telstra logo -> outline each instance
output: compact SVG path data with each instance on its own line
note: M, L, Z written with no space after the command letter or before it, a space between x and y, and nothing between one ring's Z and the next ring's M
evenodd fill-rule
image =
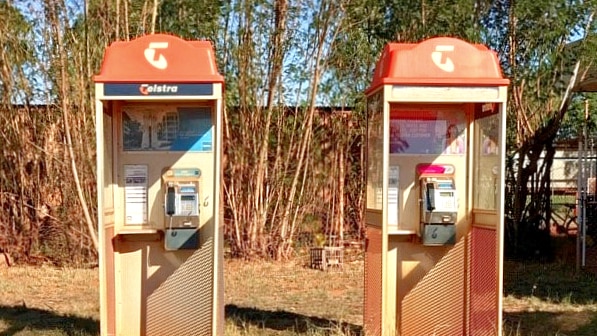
M177 93L178 89L178 85L156 84L141 84L139 88L140 93L143 95L159 94L170 93Z

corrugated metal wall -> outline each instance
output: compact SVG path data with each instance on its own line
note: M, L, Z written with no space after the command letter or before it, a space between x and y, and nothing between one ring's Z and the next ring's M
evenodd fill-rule
M498 271L497 264L498 260L497 241L497 230L473 227L471 234L471 240L469 257L470 271L470 325L471 335L476 336L491 336L496 335L497 331L496 325L498 313L498 295L497 291L498 285Z
M364 288L365 292L364 313L364 323L365 335L370 336L377 335L381 335L381 330L382 320L381 320L382 306L382 232L380 228L368 226L366 231L367 239L364 270Z
M146 335L151 336L178 335L211 335L212 331L213 303L213 240L211 237L202 244L200 249L195 252L147 297L147 317L146 321L147 329Z
M461 239L418 283L404 298L401 304L402 320L400 335L411 336L423 335L448 336L463 335L465 322L464 308L465 304L465 273L464 268L466 239Z

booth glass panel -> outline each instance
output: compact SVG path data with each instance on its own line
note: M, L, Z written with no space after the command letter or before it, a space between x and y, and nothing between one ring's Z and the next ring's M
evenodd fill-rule
M368 209L382 210L383 202L383 106L384 106L382 93L380 92L368 98L367 106L368 114L367 145L367 206Z
M498 114L493 114L475 120L475 146L476 150L474 163L473 200L473 205L475 209L496 211L499 207L499 188L500 156L499 152L500 134L500 119Z
M112 114L104 113L103 116L103 129L104 147L103 160L104 164L103 169L103 174L104 190L102 204L104 205L104 209L114 209L113 191L112 189L114 184L113 177L113 127L112 129L113 121Z
M447 182L438 184L438 202L442 204L451 204L449 212L453 213L450 222L455 224L458 218L464 218L464 208L458 204L465 204L458 201L459 194L463 195L466 188L468 142L467 129L469 117L466 106L461 104L390 104L388 143L388 201L387 222L390 230L413 232L420 231L425 211L423 208L427 185L442 181ZM436 222L441 216L440 211L436 211L433 217ZM430 202L429 207L435 207Z

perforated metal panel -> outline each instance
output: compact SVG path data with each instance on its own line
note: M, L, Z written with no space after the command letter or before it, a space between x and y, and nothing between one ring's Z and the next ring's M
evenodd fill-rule
M470 334L474 336L491 336L496 335L497 331L498 311L498 268L497 234L496 230L474 227L471 232L470 257L470 324L469 326Z
M112 243L112 239L114 234L114 230L113 226L105 228L104 247L105 247L104 258L106 277L107 281L105 281L106 291L106 297L102 298L106 307L106 312L107 318L105 322L106 324L106 332L111 335L116 334L116 317L115 296L116 298L115 289L115 282L114 259L114 251Z
M146 322L147 326L146 335L151 336L180 335L211 335L212 331L213 303L213 239L211 238L203 243L200 249L195 251L185 262L147 297Z
M447 336L464 335L464 308L465 298L464 294L465 284L464 268L465 256L465 239L461 239L417 284L404 298L401 305L402 321L400 335L414 336L423 335Z
M222 270L224 266L224 253L217 253L216 257L217 267L214 269L217 269L217 289L216 298L217 300L215 304L216 306L216 335L224 335L225 325L225 309L224 288L225 290L224 282L225 284L224 274ZM217 221L221 224L218 227L219 232L218 236L219 242L218 241L219 246L218 250L221 250L224 245L223 239L224 235L223 229L224 231L223 221ZM223 218L223 205L221 205L219 218ZM220 199L224 199L221 196Z
M364 310L364 323L365 335L369 336L376 335L381 335L382 295L382 232L380 228L368 226L366 231L367 237L364 270L364 293L365 297Z

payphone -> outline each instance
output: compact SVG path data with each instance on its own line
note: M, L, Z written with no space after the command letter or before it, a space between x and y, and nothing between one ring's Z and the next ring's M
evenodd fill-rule
M454 245L456 242L456 227L458 207L457 192L452 175L454 171L454 167L450 165L435 165L424 164L416 166L419 174L420 200L420 234L423 245L430 246Z
M419 335L451 336L456 335L502 335L503 251L504 217L506 110L508 80L502 75L498 55L485 46L449 37L438 37L415 43L388 43L384 48L376 65L371 84L367 90L366 196L363 220L365 225L364 302L363 330L366 336Z
M223 97L224 77L218 73L213 45L208 41L188 41L169 34L152 34L128 41L115 41L106 50L100 73L95 75L98 215L100 250L100 333L104 336L144 335L148 336L179 335L217 336L224 334L223 255L223 206L220 200L221 173Z
M166 169L162 177L164 196L165 232L164 236L165 250L170 251L182 249L197 249L199 240L198 233L200 212L199 193L199 185L201 173L200 169L196 168L178 168L176 169Z

